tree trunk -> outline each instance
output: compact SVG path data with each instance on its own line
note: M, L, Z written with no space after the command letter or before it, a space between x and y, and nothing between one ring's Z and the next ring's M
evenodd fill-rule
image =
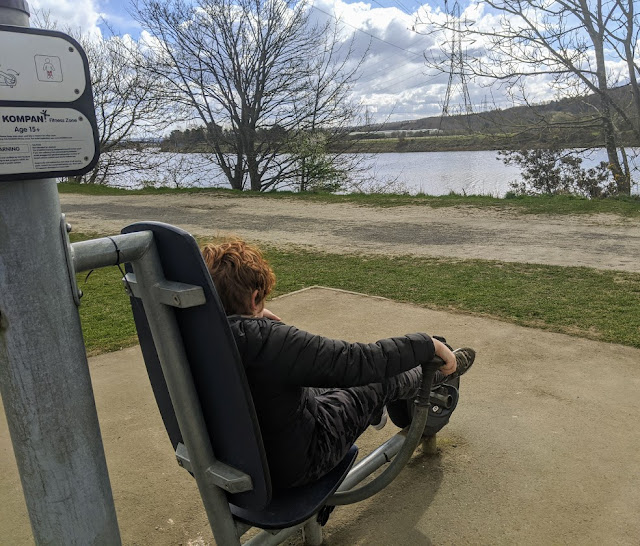
M618 156L615 132L611 118L610 109L606 97L601 97L602 129L605 147L607 153L609 168L613 176L616 186L618 195L630 195L630 181L623 171Z
M300 180L300 192L305 192L307 188L307 178L306 173L307 175L306 166L306 159L304 156L301 161Z
M230 180L231 187L235 190L243 190L243 178L244 170L242 165L243 157L241 153L238 153L237 155L235 164L233 170L233 176Z
M250 187L252 191L262 191L262 182L261 177L259 173L259 166L254 152L247 154L247 169L250 181Z
M600 102L600 112L602 123L602 134L605 148L607 152L609 167L614 179L618 194L626 195L630 194L630 188L622 169L618 158L616 134L612 118L604 52L604 25L600 8L595 14L590 13L588 5L581 0L582 14L586 23L586 29L589 34L593 44L596 63L596 73ZM596 29L593 23L593 17L597 18L598 25Z

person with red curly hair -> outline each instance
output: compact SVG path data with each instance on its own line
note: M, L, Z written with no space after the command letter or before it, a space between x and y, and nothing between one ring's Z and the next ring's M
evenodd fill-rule
M305 332L283 322L265 307L265 301L275 285L275 275L259 249L238 240L217 245L207 244L202 249L202 254L224 308L245 369L260 426L273 484L277 487L293 487L314 481L332 470L344 457L359 435L369 426L380 422L388 403L415 398L422 379L421 364L439 356L445 363L437 373L436 382L464 374L475 360L475 351L467 348L453 351L442 341L421 332L382 340L375 343L350 343Z
M218 245L209 244L202 247L202 254L219 296L228 315L263 316L266 298L275 286L276 281L275 274L258 249L238 240ZM272 318L280 320L267 310L267 314Z

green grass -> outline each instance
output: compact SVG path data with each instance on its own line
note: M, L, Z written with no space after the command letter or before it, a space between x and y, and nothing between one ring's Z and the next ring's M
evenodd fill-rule
M495 318L512 323L604 341L640 347L640 274L594 270L587 268L531 265L478 260L460 260L402 257L369 257L328 254L296 249L266 248L266 254L278 277L278 282L274 296L314 285L321 285L366 293L432 308ZM90 354L110 351L135 344L136 338L128 301L120 281L121 275L116 266L95 271L85 280L86 274L77 275L79 286L85 293L80 310L87 348ZM74 233L74 241L89 237Z
M80 314L87 353L91 355L118 350L136 344L137 338L128 298L125 293L121 280L122 276L117 267L111 267L93 271L86 280L86 273L77 275L78 285L84 294L80 307Z
M271 249L268 256L278 276L277 294L316 284L357 291L432 308L493 317L508 322L610 342L640 347L640 274L603 271L580 267L559 267L477 260L458 260L405 257L394 258L329 255L302 251L289 252Z
M128 190L98 185L59 183L58 188L60 193L75 193L87 195L155 195L197 193L243 198L258 197L266 199L287 199L325 203L348 203L364 206L383 208L401 206L425 206L434 208L458 206L479 207L510 211L526 214L590 214L607 213L630 217L640 217L640 197L625 197L593 200L572 196L525 196L510 198L498 198L487 196L450 194L442 196L387 194L360 194L338 195L326 193L257 192L207 188L148 188L137 190Z

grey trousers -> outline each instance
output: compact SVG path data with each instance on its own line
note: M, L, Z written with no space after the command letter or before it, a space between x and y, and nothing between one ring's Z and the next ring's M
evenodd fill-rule
M341 461L359 436L373 423L379 421L384 406L396 400L404 400L413 398L417 395L422 379L422 372L419 366L389 379L382 383L375 383L358 387L334 389L309 389L317 404L317 424L309 455L304 479L293 485L302 485L316 480L330 471Z

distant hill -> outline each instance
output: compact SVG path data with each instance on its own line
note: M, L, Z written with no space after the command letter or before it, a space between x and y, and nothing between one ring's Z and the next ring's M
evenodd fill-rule
M492 150L549 147L576 148L599 147L603 146L597 107L599 100L595 95L569 98L531 106L518 106L506 109L496 109L478 113L444 117L436 116L419 119L348 128L328 145L330 152L359 152L368 153L470 150ZM166 151L195 152L208 151L206 130L203 126L182 130L175 130L161 142L161 149ZM631 115L632 98L629 85L612 90L613 99ZM616 119L616 125L620 134L620 144L626 146L640 146L640 141L622 121ZM277 125L261 131L258 136L265 139L287 137ZM210 136L217 135L222 141L236 138L218 126L209 127Z
M539 146L551 144L576 147L601 145L600 130L600 123L597 117L598 96L593 95L582 97L570 98L529 106L518 106L506 109L496 109L473 114L441 117L437 116L357 128L356 131L391 131L440 130L442 135L477 135L494 136L499 142L508 137L512 147L527 146ZM631 115L632 96L629 85L612 90L613 99ZM640 144L633 136L631 130L620 121L616 123L621 131L622 143L629 146Z

